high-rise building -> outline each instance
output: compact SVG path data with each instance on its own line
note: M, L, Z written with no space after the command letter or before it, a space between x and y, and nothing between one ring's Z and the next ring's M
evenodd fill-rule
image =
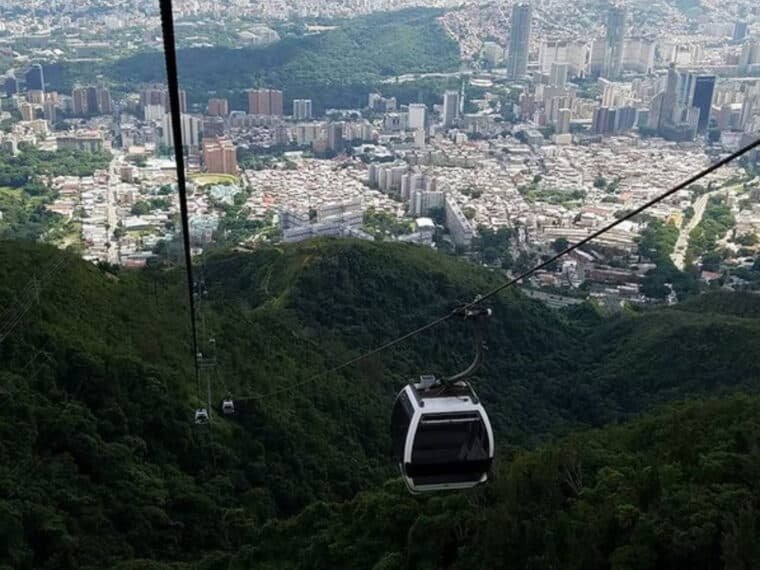
M615 79L619 77L622 72L622 64L623 58L627 11L625 7L619 6L612 6L609 11L607 17L607 26L605 42L606 46L606 53L604 69L603 73L604 77Z
M316 122L309 123L303 123L296 125L295 132L295 137L296 143L300 146L307 146L312 144L322 136L322 133L325 128L324 123Z
M650 111L649 124L653 124L656 118L658 133L667 140L681 142L693 140L698 125L699 109L682 104L686 97L684 85L689 83L688 75L683 79L676 69L675 63L671 63L667 75L666 89L662 93L661 103L659 107L659 115L655 118L652 112L655 108L654 104L650 105Z
M415 147L420 149L425 147L426 141L426 133L424 129L416 129L414 136L414 141Z
M734 25L733 32L733 41L740 41L744 39L747 35L748 29L748 25L746 21L736 21Z
M56 122L56 109L54 101L46 101L43 106L44 116L45 119L50 126Z
M205 117L202 119L201 130L203 137L211 139L223 136L225 124L223 118L218 116L214 116L210 117Z
M207 172L214 173L237 175L238 171L235 146L229 139L217 138L203 138L203 161Z
M599 134L611 134L623 132L630 130L636 125L637 109L631 106L613 107L612 108L601 106L594 111L592 126L592 132Z
M470 223L454 200L447 196L444 201L446 227L449 231L452 239L456 246L468 249L472 241L474 232Z
M746 41L742 47L742 51L739 57L737 70L741 73L748 73L750 70L750 66L760 64L760 41Z
M87 152L99 152L103 150L103 145L104 141L102 136L98 132L92 131L56 137L56 145L58 150L75 150Z
M109 89L105 87L96 87L96 96L98 111L104 115L112 113L113 109L111 95Z
M663 96L661 110L659 120L659 126L660 128L666 124L672 124L675 120L678 104L678 90L681 79L674 63L671 63L668 70L666 84L666 88Z
M513 6L511 18L511 26L508 55L507 58L507 77L510 79L520 79L526 76L527 70L529 43L531 30L532 10L531 6L526 3L518 3Z
M75 116L84 116L98 114L110 114L112 111L112 104L110 92L106 87L83 86L81 87L75 87L72 91L72 111Z
M91 114L97 114L98 110L97 89L93 86L87 86L86 90L87 112Z
M272 116L283 116L283 92L280 90L270 90L270 108Z
M162 87L149 87L142 90L140 97L140 102L142 106L153 105L163 105L167 113L170 112L170 97L167 89ZM180 89L179 94L180 112L183 113L187 112L187 98L185 89Z
M588 44L582 41L552 40L544 40L541 45L539 51L539 68L541 73L550 74L552 63L566 63L568 66L568 77L584 76L586 72L587 62L589 54L589 48Z
M760 106L760 94L755 94L749 93L743 101L740 122L740 128L745 131L750 127L755 110Z
M556 125L556 130L557 134L562 134L569 133L570 131L571 110L567 108L561 108L558 113L558 117Z
M258 89L248 91L249 109L249 114L254 115L270 115L270 109L269 90Z
M309 120L313 117L312 110L312 99L293 99L293 118L296 120Z
M35 116L34 107L31 103L23 102L19 104L18 108L22 118L22 120L26 121L30 121L34 120Z
M10 97L19 93L18 81L15 77L11 72L4 80L4 88L6 96Z
M228 110L228 103L227 99L223 98L212 98L208 100L207 111L208 116L227 116L229 111Z
M691 108L698 108L700 111L697 128L697 132L703 132L707 130L709 123L716 78L714 75L697 75L693 83L693 87L690 102Z
M593 77L599 77L604 75L607 56L607 44L605 39L597 39L592 42L589 53L588 70L589 75Z
M31 64L25 73L26 90L38 90L45 91L45 85L42 64Z
M43 104L45 99L45 95L44 91L38 90L28 90L26 93L26 97L27 101L33 104L38 105Z
M168 111L168 94L165 89L158 87L149 87L142 90L140 97L140 102L143 107L150 105L161 105Z
M143 110L144 116L145 121L151 122L153 121L162 122L164 118L167 114L164 104L150 104L144 106Z
M652 38L638 37L633 38L629 38L624 41L624 46L622 64L622 69L634 71L638 73L651 73L654 68L654 62L657 42Z
M454 90L444 92L443 111L443 126L446 128L451 127L459 117L459 92Z
M334 123L329 123L327 130L327 146L329 150L334 151L342 150L343 146L343 122L336 122Z
M282 116L283 112L283 92L279 90L265 89L253 89L248 91L249 109L249 114L255 115L276 116Z
M551 65L549 80L550 85L558 87L565 87L567 82L568 70L568 64L566 63L553 62Z
M673 117L673 121L683 120L687 112L692 119L696 116L690 109L699 108L699 118L696 126L698 132L703 132L708 128L715 85L715 76L691 71L680 74L677 95L677 106Z
M87 106L87 90L83 87L75 87L72 91L72 109L74 116L83 116L87 114L88 107Z
M617 109L616 118L615 116L614 132L624 132L633 129L636 124L637 114L637 109L632 106L624 106Z
M188 114L181 114L181 128L183 143L191 152L198 149L200 145L201 135L201 122L199 118ZM162 123L162 137L161 141L166 147L171 148L174 146L174 140L172 128L171 115L167 113L164 117Z
M660 92L653 97L650 102L649 111L647 118L647 122L646 126L648 129L655 130L659 128L664 98L664 92Z
M425 104L417 103L413 103L409 105L407 127L412 130L425 129L426 123L426 112L427 108Z
M616 110L605 106L600 106L594 110L591 131L596 134L608 134L612 132L614 128L614 123Z

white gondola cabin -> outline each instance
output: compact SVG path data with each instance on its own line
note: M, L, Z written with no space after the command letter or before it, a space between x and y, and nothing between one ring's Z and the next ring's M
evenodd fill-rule
M224 415L231 415L235 413L235 409L233 400L231 398L227 398L222 401L221 410Z
M200 408L195 410L195 424L203 424L208 423L209 419L209 415L206 408Z
M494 456L494 439L491 425L485 410L469 383L460 381L453 384L443 384L431 376L422 376L419 383L405 386L397 397L392 413L391 424L393 448L402 475L410 491L414 493L427 491L461 489L473 487L486 481Z

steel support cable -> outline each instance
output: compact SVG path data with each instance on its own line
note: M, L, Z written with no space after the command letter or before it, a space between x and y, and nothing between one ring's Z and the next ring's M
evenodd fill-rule
M0 344L12 333L15 328L33 306L37 303L39 294L41 290L52 277L64 266L65 259L62 255L57 260L49 265L47 270L39 280L32 278L31 282L26 286L22 294L27 293L28 298L24 301L22 306L8 311L10 314L2 325L0 325Z
M193 271L190 244L186 182L184 160L178 75L172 4L171 0L159 0L161 16L162 29L170 105L170 113L174 146L183 240L191 326L193 358L196 382L200 384L200 364L198 360L198 338L196 321L195 302L193 294Z
M632 218L681 190L691 185L725 165L753 150L760 147L760 135L756 140L711 165L689 178L614 221L551 257L545 261L486 293L474 301L468 304L465 308L470 308L487 300L502 291L531 276L541 269L545 268L566 255L585 245L626 221Z
M760 148L760 135L757 139L709 166L682 182L621 217L539 264L478 297L473 301L455 309L434 320L407 333L331 368L303 380L263 394L240 398L238 400L257 400L281 393L290 391L342 370L354 364L391 348L407 340L437 326L467 310L475 307L506 289L511 287L568 254L599 237L624 222L632 218L679 191L691 185L725 165L756 149Z
M12 329L18 320L20 315L22 316L37 299L41 288L46 282L63 264L63 257L61 256L54 261L48 264L47 268L40 278L33 276L26 285L16 297L15 302L20 306L9 308L3 316L4 321L0 326L0 336L3 336L5 330L9 327Z

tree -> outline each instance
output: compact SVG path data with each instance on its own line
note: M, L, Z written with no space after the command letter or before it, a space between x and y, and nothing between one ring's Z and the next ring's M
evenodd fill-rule
M483 259L488 265L494 262L499 258L499 253L497 249L493 247L486 247L483 251Z
M600 189L604 189L607 185L607 181L602 175L598 175L594 180L594 184L593 182L594 187Z
M521 251L518 256L514 263L514 269L519 272L523 272L528 270L533 267L535 260L535 256L531 254L526 251Z
M758 244L758 239L756 234L752 233L745 233L736 237L735 241L741 245L746 246L752 246Z
M563 237L559 237L552 242L552 249L558 253L564 251L570 244L567 239Z
M722 260L722 256L716 252L710 252L705 254L702 258L702 269L706 271L719 272Z
M144 215L150 212L150 206L148 202L140 200L133 204L131 210L131 214L140 216Z

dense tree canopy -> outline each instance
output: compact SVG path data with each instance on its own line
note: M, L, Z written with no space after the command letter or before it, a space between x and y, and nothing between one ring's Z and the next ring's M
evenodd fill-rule
M232 49L224 47L178 49L178 62L180 81L191 102L204 106L210 96L226 96L232 109L247 109L246 89L257 87L284 89L286 114L293 98L313 99L314 111L319 114L329 107L360 108L366 105L368 92L383 88L382 80L399 75L457 70L459 63L459 47L437 21L438 10L416 8L388 13L365 16L339 23L336 28L319 34L290 37L266 47ZM125 90L146 83L165 83L165 69L162 51L146 51L119 61L100 71L108 75L111 81ZM72 62L50 69L54 87L68 90L73 82L99 71ZM420 89L419 85L411 88L388 87L415 102Z
M513 556L529 565L560 564L596 567L606 558L624 561L628 545L641 545L684 566L703 554L708 561L741 547L741 534L753 519L754 484L728 477L723 462L752 450L739 439L719 443L726 433L749 433L746 419L756 401L733 400L733 410L695 421L689 449L676 440L647 441L648 423L579 438L585 486L576 511L558 493L551 465L565 456L564 444L525 455L518 449L534 447L574 430L628 419L653 406L684 397L756 389L760 366L752 352L760 339L760 307L753 295L712 295L669 309L605 318L590 304L559 314L512 291L495 299L487 336L490 349L476 385L496 429L500 462L492 486L481 492L420 501L407 497L394 475L386 426L393 395L408 379L423 373L456 371L471 358L471 333L466 325L452 321L385 354L312 382L303 382L339 362L412 329L499 282L501 276L417 246L322 240L249 254L221 252L199 260L209 292L202 305L201 349L208 353L208 337L215 337L217 366L209 370L213 408L230 391L237 402L235 417L215 415L211 430L192 424L193 410L206 400L193 379L182 270L150 269L138 272L93 266L52 248L17 242L0 242L0 313L6 317L24 301L25 286L63 254L66 262L40 289L40 299L0 345L0 563L15 568L157 567L170 562L202 567L298 567L403 568L492 566ZM686 490L700 499L680 506L660 499L649 523L643 496L632 496L648 464L656 467L664 497ZM653 543L645 531L669 519L674 532ZM603 467L634 474L618 484L619 495L604 495L617 479ZM750 514L732 524L718 516L738 505ZM663 457L678 451L680 470L674 476ZM689 525L691 513L700 513L701 535ZM727 425L702 438L701 425ZM695 419L699 406L676 412ZM655 422L673 426L666 413Z

